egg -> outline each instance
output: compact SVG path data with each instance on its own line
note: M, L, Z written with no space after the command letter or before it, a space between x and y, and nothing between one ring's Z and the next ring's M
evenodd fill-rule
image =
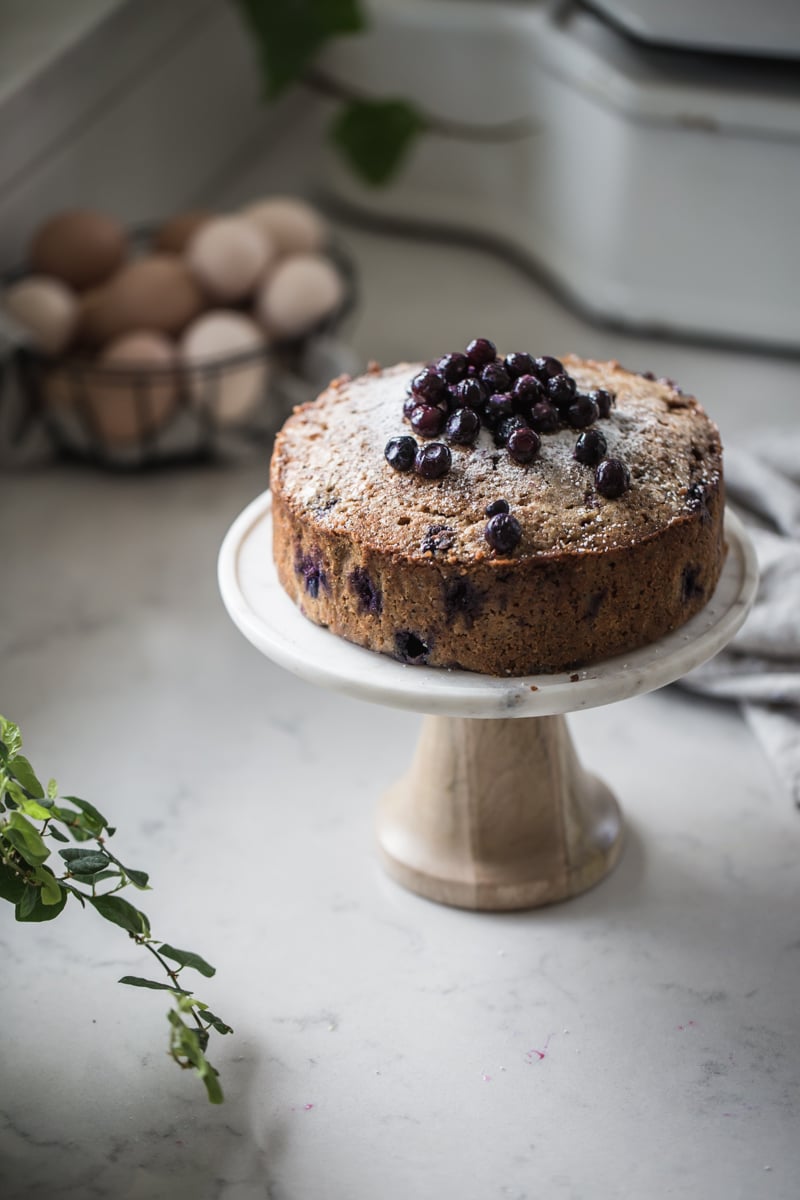
M251 205L244 210L242 215L273 242L281 256L292 254L313 252L322 248L327 238L327 228L321 216L307 202L291 197L276 196Z
M180 358L189 371L189 395L198 407L208 407L222 424L237 423L256 409L264 397L269 373L267 360L259 353L265 345L264 333L251 319L241 313L220 310L209 312L197 319L185 332L180 344ZM237 364L221 365L225 359L250 353L259 357ZM215 370L214 363L221 363Z
M138 329L147 328L167 334L178 334L206 307L203 293L183 260L175 255L157 254L134 261L123 267L107 284L90 292L84 299L79 320L79 335L92 345L102 345L123 334Z
M125 334L107 346L97 361L98 370L89 369L85 372L82 407L84 419L94 430L97 437L108 447L142 443L162 429L175 412L179 401L176 347L162 334L147 330L140 330Z
M297 337L308 332L341 305L344 295L344 287L341 277L332 263L323 256L312 254L292 256L280 262L263 284L257 296L256 309L259 320L270 335L281 338Z
M203 226L214 218L214 214L204 210L194 210L175 215L158 228L153 239L153 250L179 254L183 254L195 233Z
M41 275L31 275L9 286L3 296L3 307L22 327L28 331L35 346L49 355L56 355L66 349L73 337L78 321L78 301L73 291L58 279Z
M126 258L128 246L126 233L121 224L104 214L87 210L69 210L56 215L43 224L34 235L29 248L29 263L36 273L53 276L79 290L95 286L104 282L119 268Z
M216 301L235 302L245 298L251 293L275 254L273 242L242 217L220 217L208 222L194 234L187 248L186 259L188 266L202 286Z

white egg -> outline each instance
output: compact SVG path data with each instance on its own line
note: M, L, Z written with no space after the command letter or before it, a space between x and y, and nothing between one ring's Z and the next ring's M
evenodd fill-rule
M222 217L207 221L191 238L186 251L186 263L202 287L218 302L235 302L245 298L254 291L257 283L276 254L274 245L268 236L243 217Z
M199 407L205 407L223 424L236 423L251 414L263 400L268 378L268 364L263 354L265 340L263 332L250 318L239 313L221 310L209 312L196 320L185 332L180 345L180 355L185 366L189 368L189 391L193 401ZM227 361L240 355L245 356L245 361L238 363Z
M305 201L290 197L276 196L251 205L244 210L243 215L274 243L280 255L313 252L322 248L327 238L327 227L319 213Z
M68 346L76 329L78 317L78 302L75 294L68 286L57 279L42 275L31 275L11 285L4 293L3 304L8 313L30 333L37 348L51 355L59 354Z
M337 309L343 300L344 286L341 277L331 261L320 255L305 254L292 256L280 262L263 283L257 296L256 309L259 320L270 335L280 338L298 337L307 332Z

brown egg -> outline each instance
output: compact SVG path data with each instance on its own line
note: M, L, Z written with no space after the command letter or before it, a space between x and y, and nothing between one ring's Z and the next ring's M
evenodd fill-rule
M86 373L86 383L80 407L84 421L104 445L117 446L142 443L162 429L175 412L178 402L177 354L174 345L160 333L145 330L128 333L111 343L97 360L97 370L89 368Z
M153 250L177 254L183 253L192 237L199 229L215 216L212 212L204 210L194 210L178 214L166 221L156 232L153 239Z
M79 336L92 345L102 345L123 334L137 329L147 328L167 334L177 334L203 310L205 304L203 293L183 261L176 255L158 254L131 262L115 275L105 286L94 290L85 297L79 322Z
M127 254L127 234L118 222L103 214L87 210L69 210L56 215L42 225L33 237L29 249L29 263L36 272L57 277L78 290L104 283L121 265Z
M269 365L262 351L265 344L264 334L256 323L242 313L223 309L206 313L190 326L183 335L179 350L180 358L187 368L187 389L194 406L206 409L220 424L234 424L247 418L263 401L267 382Z

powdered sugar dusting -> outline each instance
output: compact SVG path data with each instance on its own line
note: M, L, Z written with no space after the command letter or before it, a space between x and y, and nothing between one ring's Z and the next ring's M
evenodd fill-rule
M284 428L281 458L286 490L331 532L371 528L385 550L399 554L428 554L448 563L493 557L484 539L486 504L503 496L524 529L515 558L565 552L586 553L606 550L649 535L686 514L686 490L700 478L716 484L718 446L716 431L695 401L664 383L646 380L611 363L597 363L567 358L563 362L583 390L601 386L617 393L617 408L597 425L607 439L607 456L623 458L632 473L632 489L617 500L604 499L594 489L594 468L576 462L573 453L578 431L569 428L543 435L539 457L527 466L519 466L484 428L475 447L451 447L453 463L450 473L435 482L396 472L385 461L383 450L389 438L413 433L401 414L407 386L421 364L403 364L332 388L313 405L304 407ZM447 528L448 538L431 538L431 528Z

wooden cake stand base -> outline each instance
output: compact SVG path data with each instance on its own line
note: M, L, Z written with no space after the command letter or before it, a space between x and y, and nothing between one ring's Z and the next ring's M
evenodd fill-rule
M262 653L305 679L367 701L428 713L409 773L385 794L378 812L378 843L387 873L407 888L434 901L476 910L526 909L569 898L593 886L612 870L621 852L623 823L616 801L607 786L580 765L562 714L626 698L669 684L722 649L741 625L755 597L757 570L751 542L734 513L726 513L727 559L717 590L704 609L685 625L656 643L569 675L504 678L404 665L351 644L308 621L281 590L272 560L270 495L264 492L237 518L224 540L219 559L219 583L224 602L234 623Z

